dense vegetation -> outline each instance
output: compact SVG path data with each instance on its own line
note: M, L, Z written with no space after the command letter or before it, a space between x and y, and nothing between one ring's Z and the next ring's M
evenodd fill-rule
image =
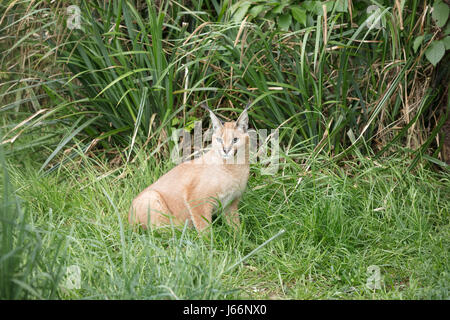
M447 163L450 159L448 105L449 58L445 51L450 48L449 6L446 1L299 1L285 0L263 1L142 1L7 1L0 3L0 131L2 166L0 252L0 298L445 298L449 298L449 176ZM205 118L199 103L205 102L225 119L233 119L250 100L250 125L256 129L279 129L280 139L280 170L273 176L263 176L261 164L252 166L249 187L240 208L244 228L236 235L217 217L210 238L200 238L194 230L185 229L166 232L135 232L126 225L125 214L133 196L174 165L167 161L175 143L169 139L177 128L192 130L194 121ZM66 267L78 265L82 273L81 289L70 290L64 287ZM368 266L379 266L384 280L381 289L367 289Z

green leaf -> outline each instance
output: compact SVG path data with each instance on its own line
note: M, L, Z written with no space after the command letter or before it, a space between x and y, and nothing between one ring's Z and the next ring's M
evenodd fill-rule
M288 13L280 16L278 20L278 24L281 30L286 31L288 30L290 25L292 21L292 16Z
M444 44L446 50L449 50L450 48L450 36L447 36L442 40Z
M115 84L123 79L132 75L136 73L148 71L152 71L151 69L147 68L142 68L130 71L129 71L115 79L111 82L97 94L96 98L101 95L111 87Z
M348 1L346 0L337 0L336 3L336 11L339 12L347 12L348 10Z
M449 6L445 3L440 1L435 3L433 7L432 16L435 21L437 26L441 29L446 24L449 14Z
M297 6L293 6L291 9L292 17L293 15L294 19L305 26L306 26L306 10L302 8Z
M316 8L318 3L316 2L318 1L303 1L300 5L307 11L308 11L312 12L317 13Z
M249 12L250 15L254 17L256 17L262 12L268 8L267 6L263 5L259 5L252 7Z
M171 125L174 126L178 125L180 121L178 118L174 117L171 122Z
M54 150L52 153L46 160L39 170L40 173L63 147L72 139L85 128L89 126L92 123L100 118L102 116L97 116L87 121L75 129L75 128L82 119L83 121L83 117L81 117L74 123L70 129L69 133L59 144Z
M281 14L283 10L288 4L289 3L283 3L275 7L272 11L273 13L277 14Z
M441 41L433 41L426 51L425 50L425 55L429 62L434 65L435 67L440 60L441 60L445 53L445 47L443 42Z
M126 126L124 127L123 127L111 130L98 136L96 139L104 139L108 137L112 136L118 133L127 131L132 128L130 127L132 126Z
M305 1L300 4L306 11L307 11L311 12L317 15L318 15L322 14L322 10L321 3L318 1Z
M327 12L331 12L333 9L335 5L335 1L327 1L324 3L322 4L325 4Z
M417 52L418 47L422 44L424 36L422 35L417 37L416 37L415 41L414 39L413 48L414 52Z
M251 4L250 2L243 2L236 11L233 16L233 21L236 22L241 22L244 18Z
M444 30L445 35L450 35L450 25L449 23L446 27L445 32Z

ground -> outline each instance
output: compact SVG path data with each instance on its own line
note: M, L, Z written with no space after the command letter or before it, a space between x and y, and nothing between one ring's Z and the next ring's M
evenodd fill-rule
M448 255L450 238L449 217L449 174L419 167L413 172L407 172L408 161L393 158L374 161L366 158L334 164L317 160L306 173L300 160L282 164L276 175L262 176L258 166L252 166L248 187L239 207L242 224L239 234L226 225L219 211L209 235L201 237L194 229L135 230L127 224L127 214L130 203L135 195L170 168L174 164L159 164L155 160L141 159L125 166L111 168L104 162L86 159L70 162L49 174L40 175L31 164L9 164L10 176L31 225L39 229L42 240L42 261L62 268L57 294L60 298L93 299L329 299L392 299L450 298L448 291L450 280ZM65 268L77 265L81 272L81 288L65 289ZM378 268L380 276L379 289L369 289L370 268ZM266 244L261 245L282 230L286 231Z

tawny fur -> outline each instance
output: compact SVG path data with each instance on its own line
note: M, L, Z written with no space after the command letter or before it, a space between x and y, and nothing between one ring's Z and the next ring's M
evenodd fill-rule
M210 110L211 119L213 124L212 149L199 158L179 164L141 192L133 201L129 213L129 222L146 228L149 224L153 226L161 226L171 224L182 225L187 221L200 232L207 228L211 222L213 212L220 202L224 209L226 221L236 228L240 225L238 210L238 204L246 186L249 174L248 154L249 150L249 137L247 131L248 119L246 108L236 122L227 122L222 124Z

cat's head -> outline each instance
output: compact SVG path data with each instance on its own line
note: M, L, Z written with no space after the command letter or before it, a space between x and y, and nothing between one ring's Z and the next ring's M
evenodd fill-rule
M223 122L217 118L217 116L208 108L210 115L213 128L212 141L212 149L216 151L219 156L226 160L231 159L235 157L240 158L240 156L245 157L246 147L249 143L248 126L248 114L247 110L249 105L248 104L236 121L230 122Z

